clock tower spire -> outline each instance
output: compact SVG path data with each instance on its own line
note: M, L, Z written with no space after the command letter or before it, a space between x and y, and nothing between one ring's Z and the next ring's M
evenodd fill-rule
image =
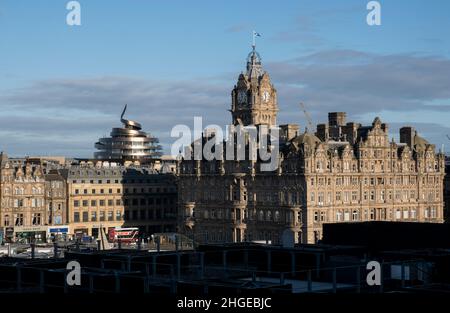
M236 125L240 122L244 125L276 125L276 119L278 108L276 90L272 84L268 73L263 70L260 54L256 51L255 37L260 35L253 31L253 37L252 50L247 57L247 61L246 72L239 75L238 81L231 92L232 100L232 107L231 109L233 124Z

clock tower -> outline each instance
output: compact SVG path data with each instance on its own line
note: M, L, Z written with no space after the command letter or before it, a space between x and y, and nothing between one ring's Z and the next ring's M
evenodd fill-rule
M231 109L233 124L238 125L240 121L244 126L251 125L276 125L276 120L278 108L276 90L272 84L268 73L263 70L261 62L261 57L255 49L255 45L253 45L253 49L248 55L246 73L241 73L236 84L231 92L232 100L232 107Z

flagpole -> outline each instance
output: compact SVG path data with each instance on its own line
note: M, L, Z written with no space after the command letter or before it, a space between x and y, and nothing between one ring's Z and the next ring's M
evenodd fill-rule
M254 50L255 48L255 44L256 46L255 40L256 35L255 37L256 32L254 30L253 29L253 35L252 46Z

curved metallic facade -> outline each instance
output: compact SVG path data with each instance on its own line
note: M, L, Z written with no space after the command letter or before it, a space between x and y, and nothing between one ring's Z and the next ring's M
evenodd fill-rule
M124 119L123 117L127 108L126 104L121 115L121 121L123 124L123 128L113 128L110 134L111 137L100 138L95 147L100 151L94 152L94 158L104 160L118 160L143 161L159 158L161 155L161 147L158 138L152 136L141 130L142 129L141 124L135 121Z

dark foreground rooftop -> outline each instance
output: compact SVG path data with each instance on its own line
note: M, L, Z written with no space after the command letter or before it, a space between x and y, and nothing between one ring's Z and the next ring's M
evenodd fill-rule
M428 248L424 242L416 247L404 237L393 238L393 243L387 241L388 236L381 236L381 241L372 241L372 235L382 232L379 227L392 236L392 226L385 223L362 223L361 225L347 224L340 233L336 225L325 226L324 243L317 245L298 245L292 248L284 248L280 246L249 243L198 246L196 250L152 252L141 250L67 251L62 259L29 259L4 257L0 259L0 292L115 293L143 293L189 295L253 295L315 293L356 293L405 292L409 293L448 292L450 284L450 250L444 245L440 247L433 243ZM382 280L381 285L369 286L366 282L368 261L377 261L381 264ZM70 261L78 261L81 267L81 285L69 286L66 282L66 276L71 272L65 268ZM424 227L433 232L432 224L414 226L397 224L401 230L420 232ZM436 232L440 232L441 226L437 226Z

